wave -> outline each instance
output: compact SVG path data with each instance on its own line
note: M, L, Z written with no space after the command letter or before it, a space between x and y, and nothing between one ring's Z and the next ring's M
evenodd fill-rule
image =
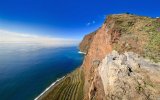
M87 54L85 52L80 51L77 53L83 54Z
M37 100L42 96L52 87L58 82L66 77L64 75L63 77L58 79L54 82L47 88L39 95L33 100Z

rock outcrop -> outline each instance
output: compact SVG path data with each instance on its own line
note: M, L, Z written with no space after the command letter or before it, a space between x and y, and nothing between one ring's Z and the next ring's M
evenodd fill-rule
M132 52L126 52L123 54L119 54L118 52L114 51L112 53L107 55L102 61L103 62L99 65L98 69L100 77L101 77L104 88L106 100L157 100L159 97L160 99L160 64L151 62L151 61L141 58L136 54Z

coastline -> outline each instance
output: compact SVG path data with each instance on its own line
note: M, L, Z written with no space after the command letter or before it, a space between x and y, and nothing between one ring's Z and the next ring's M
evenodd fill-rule
M56 84L59 84L57 83L66 77L67 76L63 76L63 77L58 79L54 82L48 87L39 95L33 100L38 100L46 94L48 94L46 93L53 89Z
M67 75L66 75L61 78L59 78L55 81L41 93L36 97L35 96L34 100L41 100L46 94L47 96L47 92L48 94L53 88L54 90L55 85L56 87L60 81L64 79ZM85 52L78 51L79 54L87 55L86 54Z
M78 51L78 53L86 55L86 53L81 51Z

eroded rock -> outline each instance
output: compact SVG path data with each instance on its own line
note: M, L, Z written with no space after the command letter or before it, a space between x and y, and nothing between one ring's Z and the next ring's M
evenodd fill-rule
M119 54L118 52L114 51L111 52L113 53L108 54L102 61L98 68L100 77L101 77L104 89L106 98L106 100L157 100L160 96L160 64L158 63L154 63L148 60L144 59L140 57L136 54L132 52L126 52L123 54Z

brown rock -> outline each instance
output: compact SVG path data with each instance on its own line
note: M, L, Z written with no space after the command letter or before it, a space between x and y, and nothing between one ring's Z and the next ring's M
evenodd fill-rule
M94 33L91 33L85 36L79 46L80 51L86 53L87 53L91 43L92 43L94 36L96 33L97 32L92 32Z

